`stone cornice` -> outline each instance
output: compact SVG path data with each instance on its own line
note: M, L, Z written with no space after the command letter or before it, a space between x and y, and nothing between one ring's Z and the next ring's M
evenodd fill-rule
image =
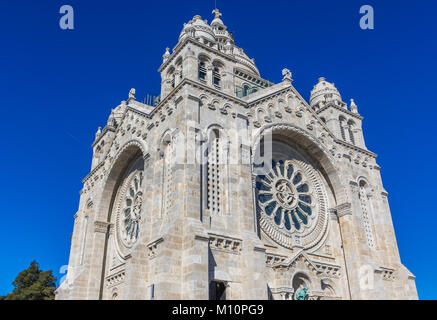
M337 138L334 139L336 143L347 147L354 150L365 154L373 158L377 158L378 156L378 155L370 151L359 147L349 143Z
M98 220L94 221L94 232L99 233L107 233L108 229L108 225L109 227L110 223L106 221L96 221Z
M344 203L334 208L336 210L337 214L338 217L342 217L348 215L352 215L352 207L351 203Z
M195 44L196 45L208 51L218 55L222 57L235 63L237 62L237 59L236 59L232 56L210 47L198 41L194 38L190 36L186 36L188 37L184 39L180 42L173 48L173 52L167 60L159 67L158 72L162 72L172 61L183 48L189 43Z
M93 176L95 172L97 172L100 168L101 167L103 166L104 162L105 161L102 161L88 174L82 181L83 184L91 177Z
M100 136L96 139L95 140L92 144L91 146L93 147L100 142L100 141L108 131L115 132L116 130L116 128L112 126L108 126L108 125L104 127Z
M262 95L254 100L249 102L247 102L249 106L250 107L251 107L255 104L258 104L263 102L266 100L270 99L275 96L283 93L288 91L293 87L290 85L287 86L283 88L280 88L276 91L274 91L263 96L264 95ZM262 93L262 91L258 91L261 93Z
M330 107L332 107L336 109L344 112L347 114L360 120L361 120L365 119L361 116L362 115L356 114L350 111L340 107L331 102L330 102L315 112L318 114L322 112Z
M137 109L133 107L128 105L125 112L129 111L133 111L132 112L142 116L146 118L150 118L147 116L150 114L140 111Z
M172 98L176 95L185 84L202 89L207 92L212 93L218 96L229 100L246 108L248 108L248 104L245 101L238 98L230 95L212 87L206 85L200 82L194 81L188 78L184 78L179 85L172 90L160 103L147 117L151 119L154 115L157 112Z
M234 75L242 79L254 82L258 84L260 83L264 84L266 88L273 85L275 84L267 80L263 79L259 76L251 73L246 70L236 67L234 67Z

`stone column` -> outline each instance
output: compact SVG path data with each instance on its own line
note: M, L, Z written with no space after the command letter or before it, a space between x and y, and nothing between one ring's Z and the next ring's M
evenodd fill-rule
M235 92L233 84L233 74L232 72L224 71L221 74L222 88L223 92L224 92L232 96L235 96Z
M197 128L197 122L199 118L199 106L200 100L187 92L182 103L181 114L181 130L184 134L185 140L185 149L184 164L180 163L181 173L181 199L183 203L181 208L183 229L181 267L182 286L181 299L207 299L209 286L208 279L208 246L209 240L208 235L204 230L201 220L201 181L202 177L200 164L201 158L200 150L201 140L199 128Z
M333 132L336 137L341 139L340 126L339 120L330 114L326 116L326 126ZM335 112L334 115L336 115Z
M183 61L183 73L182 77L185 78L196 81L198 78L198 60L195 56L194 52L192 51L190 47L188 47L187 50L186 54Z
M354 240L350 241L346 239L353 239L356 237L353 226L352 207L350 203L344 203L344 204L337 206L336 210L339 222L342 240L342 244L344 253L346 270L347 274L347 278L350 294L350 299L361 299L360 290L360 286L358 274L357 270L360 266L360 262L358 257L358 251L355 245Z
M214 86L213 83L213 69L214 69L212 65L208 65L207 68L207 84L212 87Z
M182 79L182 71L180 70L176 70L175 73L175 87L177 87L181 81Z
M162 79L161 84L161 100L162 100L171 92L172 88L171 84L172 80L170 79L165 79L166 76L163 71L161 74Z
M88 268L88 272L87 295L86 299L97 300L102 298L103 283L104 279L103 270L104 262L106 258L105 246L108 233L108 229L109 223L105 221L94 220L94 228L92 236L92 247L91 251L89 255Z

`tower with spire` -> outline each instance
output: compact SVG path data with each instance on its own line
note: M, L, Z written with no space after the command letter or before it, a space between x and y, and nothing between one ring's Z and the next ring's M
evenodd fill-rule
M387 192L384 188L376 155L365 146L361 117L353 99L347 106L334 84L320 77L307 102L295 88L292 73L287 67L282 69L282 81L273 83L262 77L253 59L239 46L223 21L221 12L215 8L211 24L197 15L184 24L176 45L166 49L160 62L161 96L138 100L140 90L131 89L124 100L111 111L105 126L98 129L92 145L93 157L90 172L83 180L78 211L75 216L67 278L57 290L56 299L277 299L281 300L306 299L417 299L414 277L402 263L397 246Z

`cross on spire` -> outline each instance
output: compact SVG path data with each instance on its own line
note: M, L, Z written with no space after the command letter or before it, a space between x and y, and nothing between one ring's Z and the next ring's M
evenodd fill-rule
M215 9L211 12L215 15L215 18L220 18L222 15L223 14L219 12L219 9Z

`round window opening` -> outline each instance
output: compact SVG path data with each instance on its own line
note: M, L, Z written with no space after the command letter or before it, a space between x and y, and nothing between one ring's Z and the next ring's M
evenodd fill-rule
M136 241L139 235L140 229L140 224L142 213L143 194L142 190L143 180L143 173L140 171L135 172L129 177L128 182L125 187L125 193L124 198L121 202L121 210L118 221L119 238L126 247L132 246Z
M266 234L276 242L286 247L292 247L296 245L301 245L307 248L314 246L321 238L327 226L325 195L322 183L316 171L306 162L295 159L283 161L273 161L271 169L264 175L256 176L256 193L257 212L261 228Z

